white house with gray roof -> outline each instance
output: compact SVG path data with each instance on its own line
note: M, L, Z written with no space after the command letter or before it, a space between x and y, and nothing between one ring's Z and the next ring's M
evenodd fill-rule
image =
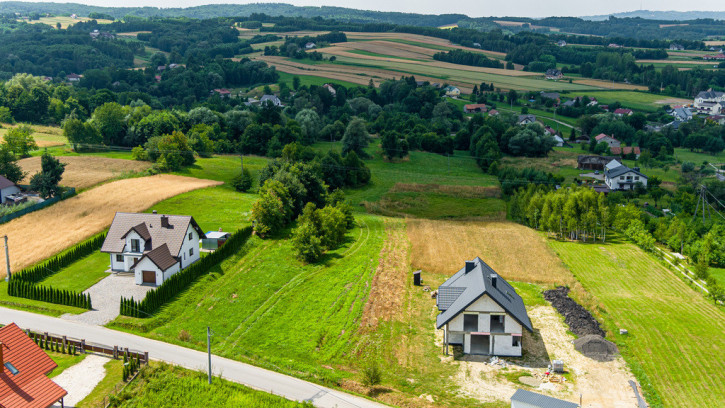
M612 161L605 166L604 177L605 175L605 183L610 190L633 190L637 183L641 183L645 187L647 187L648 178L640 172L638 167L630 168L613 159Z
M147 284L160 285L172 275L194 263L200 258L199 243L201 238L207 238L192 216L170 215L162 215L154 213L127 213L117 212L100 251L110 255L111 270L115 272L134 272L136 285Z
M514 288L477 256L474 260L465 262L465 266L440 286L436 298L437 306L441 313L437 316L436 327L444 330L444 342L447 350L449 344L462 345L464 354L472 354L506 356L522 356L522 336L524 328L532 333L533 328L522 299L516 292Z
M709 114L719 114L722 110L725 103L725 92L714 91L711 89L699 92L695 98L693 106L698 113Z

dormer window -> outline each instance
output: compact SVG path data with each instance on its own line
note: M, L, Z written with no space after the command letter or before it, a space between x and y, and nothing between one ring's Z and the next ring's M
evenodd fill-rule
M131 252L140 252L140 240L136 239L132 239L131 242Z

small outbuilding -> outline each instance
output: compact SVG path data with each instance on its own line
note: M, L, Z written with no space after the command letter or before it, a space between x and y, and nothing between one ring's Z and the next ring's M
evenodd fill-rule
M220 247L231 237L231 233L225 232L224 233L220 227L219 231L211 231L206 233L206 238L201 239L201 245L203 250L214 251Z
M578 404L551 397L522 389L517 389L513 396L511 398L511 408L579 408Z
M22 190L14 183L6 178L0 175L0 203L5 204L8 200L8 196L10 196L18 193ZM10 201L15 202L11 199Z

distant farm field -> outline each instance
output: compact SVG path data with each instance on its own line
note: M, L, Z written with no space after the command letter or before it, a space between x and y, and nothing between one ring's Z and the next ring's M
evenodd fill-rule
M585 288L606 310L607 330L617 333L615 339L629 364L642 369L661 398L663 407L688 408L725 405L725 336L725 313L682 281L673 271L667 269L653 257L631 244L613 241L606 244L589 244L549 241L552 247ZM629 335L623 336L618 334L618 328L628 329Z
M66 165L61 182L61 185L78 189L84 189L116 177L126 174L136 173L152 167L150 162L137 161L99 157L77 156L67 156L57 158ZM22 183L29 184L30 177L41 170L41 157L36 156L20 160L19 163L23 170L28 173Z
M158 175L149 177L124 179L102 185L38 211L23 216L0 226L0 235L8 235L11 252L11 270L17 270L43 260L101 231L110 225L117 211L134 212L143 211L159 201L188 191L220 184L220 182L170 175ZM2 262L5 258L3 253Z
M67 143L67 139L63 136L63 132L61 128L56 126L30 125L34 132L32 136L35 140L39 148L63 145ZM9 129L17 127L19 124L2 124L0 131L0 137L4 137Z
M570 97L585 95L590 97L594 97L598 100L600 104L610 104L614 102L619 102L628 107L639 110L652 111L660 109L667 104L671 105L692 103L692 100L680 98L674 98L645 92L633 91L592 91L580 92L576 93L570 92L563 94L563 96Z
M65 29L74 24L80 22L84 22L92 20L87 17L82 17L72 18L68 16L55 16L53 17L42 17L37 20L24 20L31 24L46 24L55 27L59 22L61 25L61 29ZM111 20L99 19L95 20L100 24L109 24L113 22Z

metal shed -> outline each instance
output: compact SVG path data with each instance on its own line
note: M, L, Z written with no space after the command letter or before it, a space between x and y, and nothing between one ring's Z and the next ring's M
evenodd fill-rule
M217 249L225 243L227 239L231 238L231 233L225 232L224 233L220 227L219 231L211 231L206 233L206 238L201 240L202 250L206 250L213 251Z

